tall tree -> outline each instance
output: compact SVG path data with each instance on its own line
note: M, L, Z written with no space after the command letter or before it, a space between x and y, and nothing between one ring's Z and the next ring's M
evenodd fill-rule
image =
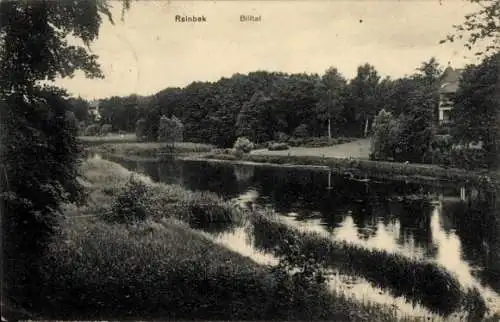
M439 63L435 57L431 57L428 62L422 62L420 67L416 68L422 80L426 82L428 84L435 87L438 82L439 84L439 80L443 72L441 67Z
M465 16L464 22L453 26L456 33L447 35L446 39L440 41L440 43L453 42L457 39L460 40L465 40L464 46L470 50L475 50L475 54L479 56L487 56L496 53L500 48L500 0L467 0L470 2L477 5L478 10ZM485 49L483 50L477 48L477 42L485 41Z
M74 2L52 1L17 1L0 1L0 111L2 123L0 164L2 168L0 179L2 208L2 230L4 281L10 282L2 285L8 296L16 296L18 301L28 306L34 303L31 297L37 294L37 277L36 262L57 225L57 218L63 202L75 200L80 190L76 181L78 153L75 130L72 126L74 117L70 115L65 92L57 88L41 84L42 81L53 81L58 77L72 76L76 70L83 71L87 77L102 77L96 55L91 54L87 45L96 39L102 20L99 12L111 17L108 3L99 0ZM83 45L70 45L67 39L70 35L83 41Z
M75 116L79 122L83 122L86 125L92 122L92 118L90 113L89 110L89 104L87 101L80 97L77 98L69 99L70 105L71 103L73 114L74 112Z
M367 63L358 67L356 77L352 79L349 85L351 107L355 112L355 117L358 125L361 125L361 132L365 137L367 134L370 120L377 114L377 103L376 99L377 93L377 88L379 83L380 77L374 66Z
M244 104L238 116L236 125L237 129L237 134L248 138L253 142L259 143L271 140L273 134L272 131L272 125L270 129L271 115L271 98L261 91L255 93L249 101Z
M341 75L337 69L332 67L326 70L325 74L322 76L320 84L320 99L317 105L318 118L322 121L327 121L328 138L332 136L332 123L338 127L341 122L343 106L342 95L342 91L344 91L347 83L346 79Z
M420 67L417 68L417 74L412 77L413 79L417 81L416 85L420 87L422 91L426 92L425 96L429 101L424 103L422 101L421 107L427 106L428 110L421 112L425 112L429 113L430 119L430 126L433 132L435 129L434 124L438 117L439 96L440 80L443 73L442 69L439 63L434 56L426 62L422 62Z
M471 65L467 66L462 75L462 80L456 95L456 105L452 112L453 125L452 130L453 137L456 142L467 146L471 143L477 143L482 142L484 149L488 155L488 162L490 166L495 167L497 162L499 138L500 120L499 81L500 52L487 58L479 66Z

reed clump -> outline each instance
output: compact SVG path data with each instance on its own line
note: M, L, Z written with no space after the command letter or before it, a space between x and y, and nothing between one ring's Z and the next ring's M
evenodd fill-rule
M419 261L399 255L377 250L370 250L350 244L346 242L334 241L317 233L303 232L291 227L272 218L273 214L253 214L252 219L254 240L256 247L266 251L270 251L279 256L286 256L286 244L290 239L298 240L298 246L303 254L307 254L316 260L347 274L363 277L375 286L389 290L395 296L403 296L412 301L423 305L436 313L446 316L465 307L471 312L475 312L485 305L484 300L477 291L467 291L462 288L457 278L443 268L433 263Z

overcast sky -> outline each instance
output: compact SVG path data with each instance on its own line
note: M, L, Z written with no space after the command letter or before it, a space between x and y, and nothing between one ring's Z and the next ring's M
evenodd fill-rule
M101 28L99 39L92 46L92 50L98 55L106 78L102 80L86 80L80 73L73 79L57 82L72 93L89 99L131 94L148 95L171 86L184 86L194 81L216 81L222 77L229 77L236 72L245 73L257 70L280 71L291 73L304 72L321 74L330 66L337 67L348 79L354 76L358 65L369 61L384 76L398 77L413 73L420 63L434 56L445 66L450 60L453 67L460 67L467 63L474 62L472 53L464 49L462 44L438 44L452 30L452 25L463 21L465 14L473 12L476 7L463 0L429 0L398 0L347 1L332 0L326 1L146 1L134 2L130 11L126 13L124 21L120 21L121 6L115 2L115 26L106 19ZM180 23L174 21L176 15L205 15L206 23ZM261 22L240 22L240 14L261 16Z

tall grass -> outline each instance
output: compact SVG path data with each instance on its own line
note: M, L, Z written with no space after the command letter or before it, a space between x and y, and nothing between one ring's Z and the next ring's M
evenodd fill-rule
M45 318L54 319L155 319L249 319L258 320L281 319L302 320L321 319L345 321L397 321L392 311L381 306L354 302L339 294L329 293L321 288L299 287L286 276L274 274L271 270L216 244L176 220L164 219L160 222L147 221L130 226L78 220L67 221L60 235L56 237L40 265L42 273L40 295L36 302L36 308Z
M447 271L433 263L417 261L403 256L388 253L383 251L369 250L343 242L332 241L325 236L308 232L302 232L285 224L280 222L270 214L255 213L252 217L254 241L256 247L263 250L272 252L278 256L286 256L286 246L289 240L296 240L301 252L319 261L348 274L360 276L377 286L385 289L389 289L394 296L404 296L412 301L423 304L432 311L446 316L459 309L466 307L475 314L484 315L486 308L485 302L476 290L463 290L458 280Z

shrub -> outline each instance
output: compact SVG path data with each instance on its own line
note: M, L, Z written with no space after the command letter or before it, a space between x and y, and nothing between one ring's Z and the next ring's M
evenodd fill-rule
M297 138L305 138L309 136L309 132L308 128L306 124L300 124L293 132L293 136Z
M142 182L131 176L127 184L113 202L110 211L104 215L104 219L109 222L126 223L132 223L138 221L144 221L147 217L151 215L150 201L148 197L148 187Z
M88 136L95 136L99 134L100 129L99 125L95 124L94 124L87 126L87 128L85 130L85 135Z
M276 141L281 143L283 142L287 142L290 138L290 136L283 132L276 132L274 136Z
M189 223L191 227L196 228L209 229L218 226L221 228L229 228L242 222L243 215L239 210L234 208L230 203L226 202L217 196L210 193L196 192L180 201L178 203L175 207L180 208L173 215L178 219L183 221Z
M288 144L284 143L273 143L268 146L268 150L273 151L275 151L288 150L289 148Z
M392 124L395 120L390 112L388 112L383 108L377 115L374 120L373 124L372 129L373 134L371 138L371 146L370 159L375 160L386 160L392 156L394 148L394 138L390 135Z
M442 151L448 151L452 149L453 144L451 136L447 135L436 135L431 143L431 147L435 149L438 149Z
M254 147L254 145L248 138L244 137L239 137L234 144L234 146L233 146L236 151L239 151L245 153L249 153Z
M85 134L86 127L85 122L81 121L78 124L78 135L80 136L84 136Z
M99 135L100 134L102 136L109 135L107 134L111 133L112 129L112 125L110 124L103 124L100 129Z
M330 146L338 144L347 143L354 140L351 138L345 138L341 137L337 138L330 138L325 136L323 137L318 137L296 138L291 138L287 141L289 145L295 147L323 147Z
M272 143L276 143L273 141L269 141L265 142L259 143L254 143L253 149L256 150L263 149L267 149L269 145L274 144Z
M474 149L453 149L444 153L441 159L441 162L446 165L458 168L469 170L473 170L488 167L486 160L486 154L484 150Z
M142 118L138 120L137 119L135 132L138 141L145 141L146 139L146 128L147 124L146 123L146 119Z
M158 141L171 143L174 142L183 142L183 130L184 128L180 120L174 116L170 119L163 115L160 119L158 131Z

